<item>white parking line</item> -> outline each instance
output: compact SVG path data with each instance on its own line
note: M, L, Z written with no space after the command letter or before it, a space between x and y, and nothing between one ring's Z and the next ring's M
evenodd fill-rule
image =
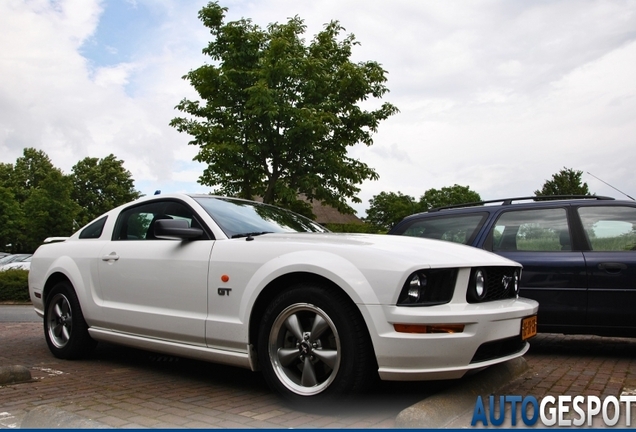
M3 427L14 429L12 428L17 428L20 426L17 422L17 418L12 415L8 412L0 412L0 425L5 426Z
M52 369L48 368L32 367L31 369L40 371L48 374L48 376L55 376L65 374L65 372Z

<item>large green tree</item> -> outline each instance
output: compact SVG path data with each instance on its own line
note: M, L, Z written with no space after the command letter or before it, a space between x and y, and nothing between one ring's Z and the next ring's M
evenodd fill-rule
M440 189L428 189L420 199L419 204L422 211L427 211L433 208L461 204L477 202L481 201L481 197L477 192L470 190L470 186L463 186L456 184L449 187L444 187Z
M370 223L385 230L389 230L394 225L408 215L419 212L420 206L413 196L405 195L398 191L397 193L391 192L382 192L369 200L370 206L366 213L365 222Z
M55 168L47 154L34 148L25 148L21 157L17 158L14 164L4 163L0 164L0 186L3 190L0 197L3 201L0 220L3 225L0 236L0 251L16 253L23 252L33 252L37 246L33 246L39 241L32 237L32 215L28 212L25 205L32 195L50 175L55 175L63 177L61 170Z
M5 187L11 187L10 182L11 184L11 178L14 169L13 164L9 163L0 163L0 185L4 186Z
M111 154L101 159L88 157L81 160L72 167L71 179L73 184L71 197L81 208L77 218L77 223L82 226L107 211L115 207L138 198L141 194L134 189L134 182L131 174L123 165L123 161L117 159L115 155Z
M583 171L578 171L564 167L561 171L552 175L552 179L546 181L541 189L534 192L536 196L567 195L590 195L590 192L587 183L582 181L582 177Z
M0 251L21 252L33 252L47 236L67 236L95 217L116 206L136 198L141 194L134 190L131 174L123 166L123 161L118 160L112 154L102 159L94 158L86 158L78 162L70 175L64 175L60 169L55 167L45 152L31 148L25 148L22 156L18 158L14 164L0 162Z
M23 230L24 219L22 210L19 204L15 199L12 191L8 188L0 186L0 251L8 252L16 251L18 244L18 240Z
M79 227L75 220L80 210L80 206L71 199L72 181L68 176L64 176L60 171L54 170L45 178L41 181L38 187L33 189L24 203L23 208L26 218L24 233L21 240L21 250L26 251L33 251L42 243L45 238L55 236L69 236Z
M24 203L30 195L31 191L39 187L40 183L54 171L56 171L61 174L61 170L54 167L49 157L44 151L33 148L25 148L23 151L23 156L19 157L13 165L9 164L4 164L0 169L0 179L5 187L9 187L13 192L16 200L20 203Z
M357 144L372 145L372 136L381 121L398 111L391 103L384 103L375 109L363 109L359 104L371 98L380 99L388 90L386 86L386 71L375 61L354 63L350 59L356 41L353 35L341 37L343 29L338 22L331 22L307 44L303 38L306 28L302 19L295 17L282 24L274 23L263 29L246 19L224 23L226 9L213 1L199 11L199 16L214 38L203 51L213 61L189 72L185 77L199 94L200 100L183 100L175 107L189 116L174 118L170 124L178 130L193 136L189 144L201 147L195 159L208 165L199 179L200 183L218 188L215 192L247 198L262 197L264 202L277 204L298 210L309 207L296 199L303 192L310 200L317 199L344 212L354 212L346 201L361 202L356 196L363 181L378 178L377 172L364 163L348 156L347 149Z

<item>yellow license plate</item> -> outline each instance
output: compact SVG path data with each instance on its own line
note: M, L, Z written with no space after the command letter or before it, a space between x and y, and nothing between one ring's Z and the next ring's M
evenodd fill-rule
M527 317L522 320L521 327L521 334L522 340L529 339L537 334L537 315L533 316Z

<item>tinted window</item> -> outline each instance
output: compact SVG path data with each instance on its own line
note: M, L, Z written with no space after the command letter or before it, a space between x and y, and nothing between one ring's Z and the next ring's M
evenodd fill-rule
M476 214L451 216L447 217L432 217L415 220L399 233L408 236L421 237L433 239L437 239L464 244L470 244L476 234L481 228L487 216L487 213L478 213Z
M492 231L492 251L503 251L572 251L570 236L565 209L559 207L555 209L545 209L510 211L501 214Z
M629 207L609 206L595 206L593 207L583 207L578 209L584 229L593 251L619 251L636 250L636 208Z
M208 197L196 197L195 199L216 222L228 237L238 236L250 233L258 233L269 232L273 233L290 232L326 232L325 228L311 220L288 210L273 206L255 202L228 198Z
M92 223L83 229L79 236L80 239L96 239L100 237L102 233L107 217L104 217Z
M154 231L154 225L157 220L162 219L180 219L188 221L188 227L202 228L195 218L191 209L181 203L174 201L154 201L154 202L138 205L123 211L119 216L116 225L113 237L114 240L155 240Z

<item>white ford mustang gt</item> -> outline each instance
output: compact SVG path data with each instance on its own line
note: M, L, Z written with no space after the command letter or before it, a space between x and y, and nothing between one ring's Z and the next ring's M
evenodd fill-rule
M359 390L375 375L387 380L448 379L523 355L528 349L527 339L536 333L537 302L517 297L521 266L497 255L449 242L397 236L329 233L313 221L279 208L250 201L204 195L171 194L146 197L112 210L69 237L42 245L33 256L29 278L30 297L38 314L44 318L44 333L49 348L58 358L73 359L86 354L101 340L169 354L261 370L271 389L294 401L322 399Z

